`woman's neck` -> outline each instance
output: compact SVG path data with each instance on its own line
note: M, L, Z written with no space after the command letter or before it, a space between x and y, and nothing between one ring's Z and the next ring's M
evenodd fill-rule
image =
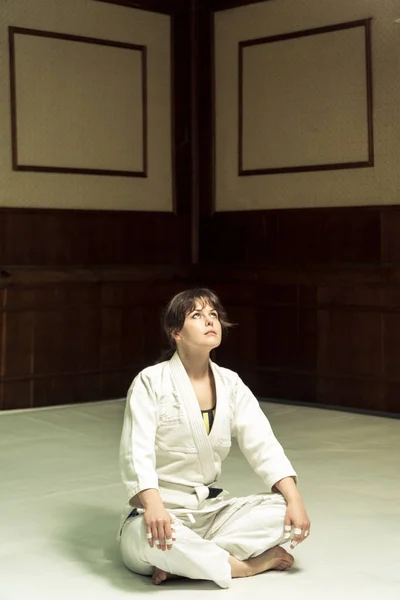
M194 380L198 380L202 379L208 375L209 371L209 352L190 351L189 349L178 348L178 354L183 365L190 379Z

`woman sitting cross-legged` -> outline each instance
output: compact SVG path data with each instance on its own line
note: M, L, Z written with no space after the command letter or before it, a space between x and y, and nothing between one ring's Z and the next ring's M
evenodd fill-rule
M129 389L125 412L120 451L122 478L128 491L129 503L121 518L120 549L124 564L135 573L152 576L155 585L173 576L212 581L222 588L228 588L232 578L252 576L270 570L286 570L293 565L293 556L280 546L288 541L293 548L310 534L310 523L296 480L296 474L271 428L255 397L235 372L219 366L210 360L210 352L219 345L230 324L220 300L211 290L199 288L182 292L170 301L164 313L164 328L171 345L170 358L139 373ZM266 492L238 498L230 498L217 485L223 461L229 453L233 436L251 467L263 480Z

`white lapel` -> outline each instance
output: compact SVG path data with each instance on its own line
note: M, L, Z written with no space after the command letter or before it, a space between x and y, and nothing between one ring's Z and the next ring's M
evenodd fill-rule
M215 481L217 476L214 460L214 454L209 436L207 434L199 405L192 385L185 369L177 353L176 352L169 362L172 379L177 392L183 403L192 432L195 445L197 449L200 464L204 478L205 485L209 485Z
M209 437L210 442L213 447L222 437L226 436L226 429L224 426L229 415L229 404L226 392L226 388L221 377L217 366L210 359L210 364L214 377L216 392L216 408L214 420Z

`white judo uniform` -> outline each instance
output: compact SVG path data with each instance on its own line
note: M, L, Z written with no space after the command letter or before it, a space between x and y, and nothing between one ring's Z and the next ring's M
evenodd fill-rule
M120 449L120 463L122 478L128 492L129 502L122 515L119 535L122 559L129 569L142 575L151 575L155 567L182 577L211 580L221 587L230 587L231 570L228 560L230 555L240 560L246 560L284 542L284 521L286 502L280 494L272 493L273 485L286 476L296 477L296 473L273 432L255 397L237 374L210 361L216 388L216 406L215 417L209 436L206 430L198 402L189 378L179 357L176 352L171 360L146 368L135 378L128 392ZM221 464L229 453L232 437L236 437L240 448L252 468L263 480L266 493L253 495L243 498L227 498L225 491L210 500L210 488L214 488L221 473ZM148 488L158 489L167 510L173 517L177 537L172 549L164 552L148 544L141 508L137 516L129 517L133 507L137 505L137 493Z

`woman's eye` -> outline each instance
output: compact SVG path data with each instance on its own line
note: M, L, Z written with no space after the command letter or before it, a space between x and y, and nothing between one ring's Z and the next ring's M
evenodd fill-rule
M200 313L194 313L192 316L192 318L196 318L200 317Z
M214 311L210 313L210 317L211 316L215 318L218 318L218 313Z

